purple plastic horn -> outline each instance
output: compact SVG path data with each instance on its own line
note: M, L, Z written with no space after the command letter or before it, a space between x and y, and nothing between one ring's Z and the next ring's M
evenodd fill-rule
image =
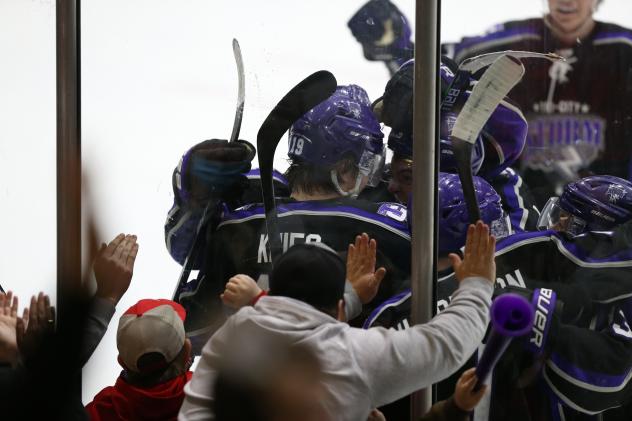
M478 380L474 390L478 390L482 386L513 338L525 335L531 330L534 320L534 310L532 304L524 297L520 295L511 293L501 295L495 299L491 306L490 315L492 328L483 352L476 369L476 374Z

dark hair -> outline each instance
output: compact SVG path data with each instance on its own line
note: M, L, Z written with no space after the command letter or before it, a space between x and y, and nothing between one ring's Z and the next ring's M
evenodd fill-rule
M138 358L137 365L141 372L136 372L129 370L125 370L124 375L127 382L140 387L150 387L162 383L185 373L188 368L187 362L183 358L186 347L184 345L173 361L167 362L161 353L155 352L146 353ZM151 367L159 367L152 370Z
M270 276L270 295L284 296L300 300L328 314L335 315L338 302L343 296L345 286L346 270L345 263L335 251L316 244L300 244L292 247L274 262L274 268Z
M321 370L321 364L315 353L304 345L291 345L283 342L272 343L268 340L263 340L257 348L258 352L252 355L243 355L240 349L223 356L214 383L215 393L213 407L216 421L263 421L271 419L275 419L274 415L279 409L277 392L279 381L288 376L298 376L320 382Z
M320 166L297 159L289 160L290 166L284 175L288 181L289 187L291 191L300 191L306 194L325 193L336 193L337 191L331 179L330 172L334 167L328 166ZM358 169L355 161L352 156L346 156L336 163L335 168L342 174L349 173L356 177Z

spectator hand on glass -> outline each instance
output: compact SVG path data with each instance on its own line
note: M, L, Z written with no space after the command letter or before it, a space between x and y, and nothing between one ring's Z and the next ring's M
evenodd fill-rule
M139 247L136 235L131 235L119 234L107 245L103 243L98 252L93 266L97 287L96 296L110 300L116 305L129 287L133 274L133 270Z
M9 291L5 294L0 292L0 363L8 363L14 365L17 361L18 350L16 336L17 311L18 307L18 297L13 295L12 291Z
M27 360L37 354L38 350L43 342L55 332L55 311L54 307L50 305L50 298L41 291L37 297L32 296L29 309L24 309L23 317L16 320L16 336L18 349L23 359Z
M453 253L449 255L457 280L460 282L469 277L481 277L486 279L493 283L496 279L495 250L496 240L494 236L490 236L488 226L479 220L475 225L470 225L468 228L463 260L459 255Z
M375 269L376 262L377 244L376 239L370 239L366 232L361 235L356 236L355 244L349 244L346 267L346 275L347 279L354 289L363 304L370 302L376 295L381 282L386 274L386 270L382 267Z

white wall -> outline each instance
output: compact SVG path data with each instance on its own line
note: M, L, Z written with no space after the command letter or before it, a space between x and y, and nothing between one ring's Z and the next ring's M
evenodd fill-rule
M162 223L172 200L170 175L181 154L194 143L212 137L228 138L231 130L236 92L236 79L230 40L235 36L241 43L246 69L246 105L241 137L253 141L259 126L271 108L291 86L318 68L332 71L341 84L356 83L366 88L372 100L381 94L388 76L383 64L364 61L361 51L346 26L346 21L364 1L292 1L128 0L82 1L83 153L105 240L122 231L137 234L141 245L132 286L122 301L107 334L84 371L83 400L87 402L103 387L113 383L119 372L116 356L115 333L119 314L140 298L170 297L180 268L165 252ZM54 295L55 257L55 106L54 5L52 1L0 0L0 56L3 60L0 69L0 218L4 240L0 244L0 285L16 290L23 298L40 289ZM541 14L544 6L542 1L506 0L443 0L442 39L452 42L464 35L477 34L499 21ZM606 0L597 17L632 25L632 6L628 0ZM397 0L398 5L410 19L414 19L414 1ZM277 164L283 166L281 147Z

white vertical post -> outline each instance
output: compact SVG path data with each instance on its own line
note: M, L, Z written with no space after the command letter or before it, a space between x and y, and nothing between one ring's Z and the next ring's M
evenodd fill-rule
M438 90L439 38L439 10L440 0L417 0L416 5L415 34L415 60L413 126L413 174L412 239L412 322L416 324L425 323L431 319L435 303L434 296L434 286L436 282L436 231L435 227L437 218L436 189L437 167L436 147L438 134L439 99L437 94ZM412 420L417 420L430 408L432 401L432 389L428 388L415 393L412 400Z

